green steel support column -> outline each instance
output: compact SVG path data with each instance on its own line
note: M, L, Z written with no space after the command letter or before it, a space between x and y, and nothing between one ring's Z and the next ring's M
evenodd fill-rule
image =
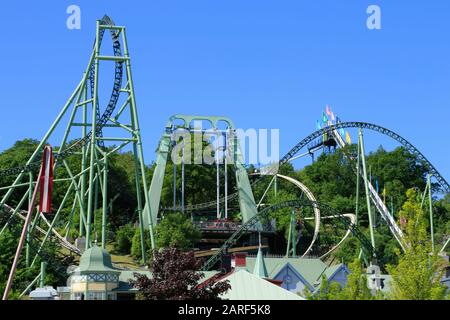
M257 209L256 204L250 183L247 171L245 166L243 157L238 138L235 132L233 132L233 136L231 140L233 145L231 147L234 153L235 168L235 172L237 184L239 195L239 203L243 221L244 223L248 221L256 215L257 215ZM257 223L257 229L260 230L262 229L261 223Z
M288 239L288 240L286 252L286 258L288 258L290 253L291 242L292 222L292 214L291 217L289 226Z
M73 202L72 206L68 219L68 223L67 223L65 228L66 232L64 237L67 239L69 235L70 231L70 230L72 227L73 219L75 212L77 200L77 198L75 198Z
M429 202L430 222L431 237L432 247L432 251L434 254L435 250L434 231L433 212L432 193L431 179L431 175L429 173L428 178L428 186Z
M108 194L107 196L108 188L107 190L108 178L108 171L109 173L108 164L108 156L106 153L104 160L103 181L103 188L102 192L103 194L102 205L103 203L102 210L102 248L105 249L106 247L106 234L107 214L107 210L108 210L107 206L108 198L107 200Z
M292 247L292 251L293 257L296 257L296 247L297 243L296 238L297 240L296 224L296 213L294 208L292 211L292 241L291 239Z
M84 227L83 222L86 218L84 210L86 207L85 203L86 181L86 170L87 150L86 145L83 145L82 150L81 168L82 172L81 179L81 196L80 200L81 204L80 207L79 230L79 237L82 237L84 234ZM88 106L85 104L81 107L83 108L82 113L83 122L85 125L87 122L87 110ZM86 125L82 126L82 136L83 140L86 137L87 131ZM87 98L87 87L85 87L84 94L84 100L88 99Z
M98 55L99 57L99 45L100 33L99 20L97 20L96 27L96 33L95 52L94 61L95 65L94 80L94 92L92 108L92 119L90 147L90 155L89 178L89 188L88 199L86 235L86 245L85 250L89 249L91 245L91 222L93 213L94 187L93 188L94 181L95 161L96 143L96 108L98 100L98 84L99 62Z
M80 207L80 224L86 223L86 218L83 213L85 212L83 200L85 196L85 191L83 192L82 193L80 189L81 179L80 179L78 184L76 184L76 180L66 160L63 160L63 163L70 178L70 182L75 183L75 200L79 199L78 200Z
M276 198L278 191L277 175L274 175L274 194Z
M356 192L356 199L355 212L356 220L355 222L356 226L359 226L359 206L360 186L360 179L361 159L361 145L359 139L358 140L358 145L357 168L357 173Z
M367 171L365 157L365 150L364 146L363 133L361 128L359 131L359 141L361 145L361 157L363 169L363 174L367 204L368 215L369 219L369 224L370 234L372 246L375 252L375 239L374 234L373 223L372 219L373 219L371 207L370 195L369 190L369 182L367 176Z
M133 81L131 71L131 63L129 57L128 44L127 44L125 28L122 31L124 51L124 55L126 59L126 73L127 75L130 98L130 102L132 125L135 136L137 140L137 146L139 157L145 201L146 202L144 212L146 209L146 214L149 220L148 224L151 242L152 249L156 249L156 245L154 237L153 228L153 224L157 221L152 221L152 218L150 210L150 198L148 192L147 181L145 173L145 166L143 150L138 117L134 89Z
M98 198L100 186L99 186L102 175L98 173L99 179L96 180L94 186L94 202L93 211L93 215L92 218L94 222L95 220L95 213L98 208Z
M137 199L137 207L139 222L141 247L142 263L145 264L147 263L146 251L145 240L145 231L143 218L142 213L143 215L142 197L141 192L142 192L141 187L141 180L139 174L139 165L137 155L137 146L135 141L133 144L133 149L135 169L135 179Z
M288 258L292 251L292 257L296 257L296 231L295 229L296 213L294 208L291 213L290 220L288 237L288 241L286 254L286 258Z
M162 189L164 178L165 170L171 144L171 137L169 134L165 133L159 142L159 146L157 151L156 160L156 167L153 174L149 191L150 202L146 201L145 205L147 210L149 210L150 214L143 214L144 223L146 228L150 229L150 223L155 225L157 221L157 216L159 208Z
M422 209L424 205L425 204L425 200L427 196L428 192L428 181L425 188L425 189L422 195L421 206Z
M45 285L46 267L46 262L41 262L40 280L40 288L43 288Z
M361 168L361 142L359 138L358 137L357 156L357 177L356 194L355 215L356 216L355 223L356 226L359 227L359 207L360 187L360 178L361 172L360 174ZM361 248L357 259L361 259L363 252L362 248Z

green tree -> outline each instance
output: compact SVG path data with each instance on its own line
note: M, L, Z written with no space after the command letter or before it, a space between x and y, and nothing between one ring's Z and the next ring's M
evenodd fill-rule
M131 252L132 257L137 261L141 261L142 257L141 240L141 235L140 228L136 228L132 239ZM150 239L149 234L148 232L144 232L144 239L146 251L147 258L148 262L150 260L149 258L152 252L149 248L151 248L151 243Z
M307 289L305 291L305 295L307 300L339 300L340 298L340 294L342 290L340 284L336 282L329 283L328 278L324 275L323 274L320 287L317 291L312 293Z
M388 265L388 270L392 277L392 285L391 298L395 300L436 300L445 298L445 287L440 283L443 273L443 259L435 253L431 255L431 246L427 231L427 223L424 211L422 209L418 194L414 189L409 189L406 194L407 199L400 212L401 225L404 233L405 249L404 254L398 251L399 261L397 266Z
M349 266L350 273L347 279L347 284L339 295L340 300L372 300L373 298L369 289L367 285L367 276L363 270L362 264L359 259L355 259Z
M114 244L114 249L117 253L122 254L130 254L131 247L132 243L132 239L135 231L134 232L134 227L130 224L126 224L118 229L116 233L116 236Z
M181 249L187 249L192 247L201 237L201 233L192 223L189 217L180 213L170 213L165 216L156 228L156 238L157 246L161 248L166 248L173 247Z

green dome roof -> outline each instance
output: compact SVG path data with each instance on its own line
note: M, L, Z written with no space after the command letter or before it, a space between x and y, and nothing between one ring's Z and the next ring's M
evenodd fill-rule
M80 263L77 271L82 272L120 272L113 267L110 254L105 250L97 246L94 246L89 249L85 251L82 255L80 259Z

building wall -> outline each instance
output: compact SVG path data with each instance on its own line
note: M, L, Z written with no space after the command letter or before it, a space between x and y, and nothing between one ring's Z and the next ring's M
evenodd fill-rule
M305 280L300 277L299 276L290 265L286 265L275 277L274 280L282 281L281 287L285 289L294 293L298 293L303 294L306 287L308 287L308 286Z
M346 269L342 267L336 274L329 279L330 282L335 282L339 283L342 288L346 286L347 281L348 273Z

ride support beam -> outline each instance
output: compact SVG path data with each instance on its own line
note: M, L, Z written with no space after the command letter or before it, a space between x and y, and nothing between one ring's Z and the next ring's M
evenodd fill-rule
M103 178L102 202L102 229L101 233L102 241L102 248L106 250L106 243L107 237L106 238L107 229L106 231L107 226L108 206L107 207L108 199L108 175L109 171L108 164L108 155L105 155L104 161Z
M99 65L99 61L98 57L100 52L100 29L99 27L100 23L98 20L96 23L96 35L94 61L94 90L92 109L92 121L90 141L90 148L89 183L89 188L87 210L86 240L85 249L86 250L90 248L91 238L91 224L93 212L94 190L93 186L94 180L94 172L95 156L96 148L95 150L97 133L96 126L97 118L96 111L96 107L98 104L98 83Z
M365 156L365 150L364 145L363 134L362 129L359 129L359 133L360 153L363 170L363 177L365 188L366 197L368 214L369 222L369 227L371 242L374 252L375 252L376 245L375 247L375 241L373 223L372 219L373 219L371 207L371 205L369 187L369 182L367 176L367 172Z
M434 254L435 250L435 244L434 229L433 212L432 193L431 179L431 175L429 174L427 178L428 190L429 209L430 225L431 239L432 247L432 251Z

